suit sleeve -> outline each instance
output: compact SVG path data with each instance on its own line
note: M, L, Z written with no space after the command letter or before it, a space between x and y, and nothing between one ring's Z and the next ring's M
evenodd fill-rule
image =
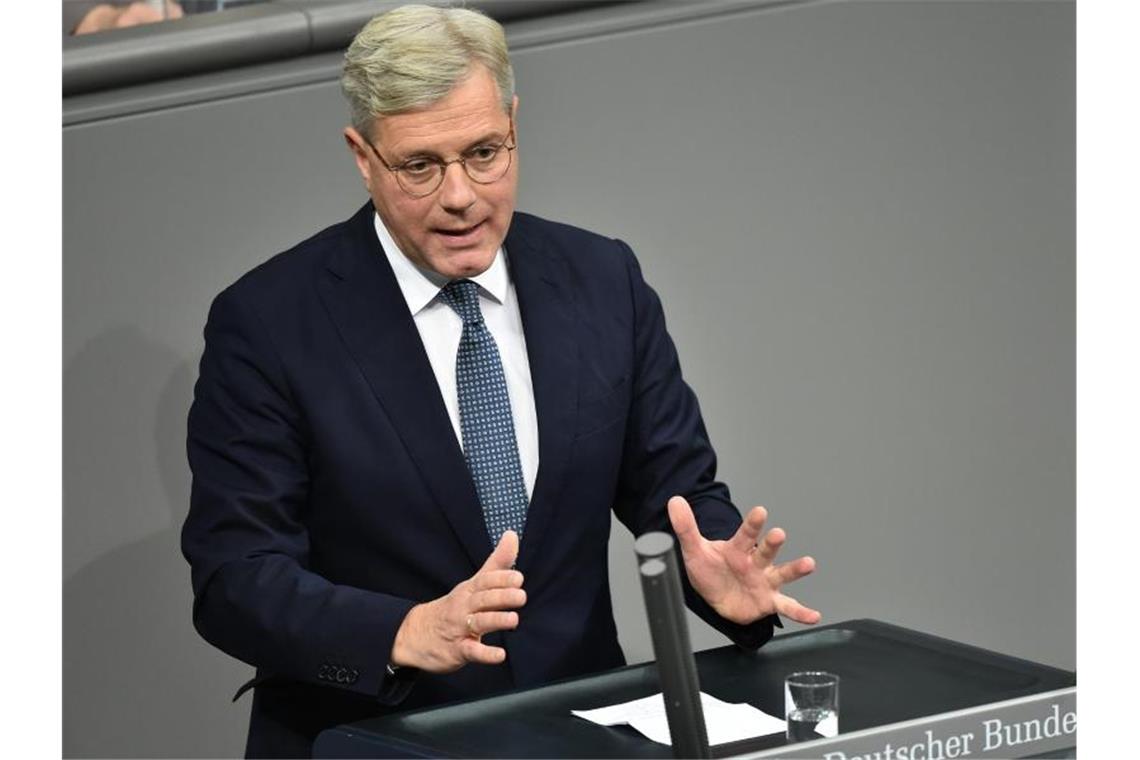
M664 313L658 296L645 282L633 252L624 242L617 241L625 255L634 316L634 361L631 409L625 440L618 498L614 512L635 535L654 530L673 533L665 505L674 494L684 496L692 507L702 535L710 539L728 539L743 521L729 494L728 488L716 479L716 457L705 428L695 394L684 381L676 349L666 329ZM757 648L771 638L774 626L783 626L775 614L743 626L720 617L692 588L683 570L681 574L687 606L698 616L742 647Z
M214 301L205 331L205 347L188 422L188 457L193 476L190 510L182 531L182 550L191 565L194 625L205 639L227 653L259 668L262 677L280 677L370 695L389 705L400 701L411 688L406 676L391 678L386 666L397 629L414 602L334 583L309 569L309 542L305 514L320 506L309 502L308 449L305 418L290 394L288 379L264 323L230 288Z

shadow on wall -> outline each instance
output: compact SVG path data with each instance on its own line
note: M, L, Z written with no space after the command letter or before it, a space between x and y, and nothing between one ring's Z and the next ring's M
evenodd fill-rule
M64 528L63 649L64 653L63 756L176 757L241 755L249 702L231 705L228 698L250 669L218 653L199 638L192 625L189 569L179 550L179 529L188 507L189 475L184 452L185 420L192 395L194 364L128 326L108 331L89 342L64 369Z

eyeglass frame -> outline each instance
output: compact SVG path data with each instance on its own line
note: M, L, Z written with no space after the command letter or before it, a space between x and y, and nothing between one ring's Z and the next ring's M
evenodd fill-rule
M408 159L396 166L392 166L386 161L372 142L367 137L360 135L371 149L384 168L395 176L396 183L405 194L414 199L421 199L432 195L442 187L448 167L452 164L457 163L461 164L465 174L471 181L481 185L489 185L499 181L508 173L513 162L512 152L518 148L517 143L508 145L514 138L513 117L509 117L509 124L508 133L504 140L495 147L496 153L504 148L507 150L508 162L503 174L493 180L485 181L478 180L471 176L466 162L472 157L462 155L448 161L436 156ZM411 192L399 179L399 171L412 161L426 161L439 167L439 182L429 191L418 195Z

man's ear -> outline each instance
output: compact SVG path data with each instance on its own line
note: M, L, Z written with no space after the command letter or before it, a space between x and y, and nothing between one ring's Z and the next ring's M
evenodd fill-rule
M349 126L345 128L343 133L347 146L352 154L366 187L371 189L372 173L372 167L369 153L370 149L365 140L354 127Z
M517 93L513 97L511 109L511 118L516 124L516 133L517 131L517 113L518 109L519 99Z

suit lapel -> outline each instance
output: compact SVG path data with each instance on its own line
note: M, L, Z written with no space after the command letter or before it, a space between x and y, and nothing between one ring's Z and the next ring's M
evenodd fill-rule
M319 284L320 295L335 325L406 448L434 499L438 502L475 567L482 566L491 548L477 494L417 329L394 276L384 256L373 225L373 208L370 203L349 221L353 243L331 256L325 276Z
M518 297L534 391L539 436L539 468L529 508L517 567L524 573L539 556L541 541L559 501L558 496L572 446L577 380L578 347L575 337L575 308L569 288L565 262L552 250L533 237L526 219L515 214L505 243L512 277Z

